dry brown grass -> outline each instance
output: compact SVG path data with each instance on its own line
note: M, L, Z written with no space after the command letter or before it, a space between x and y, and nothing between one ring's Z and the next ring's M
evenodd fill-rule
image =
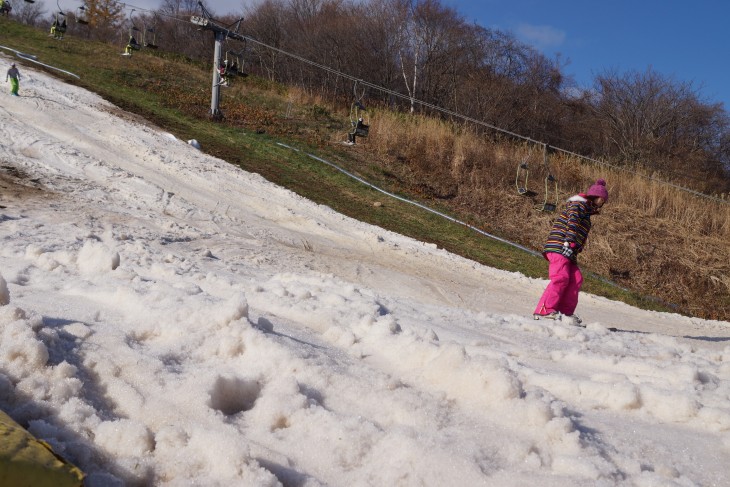
M571 195L584 190L599 177L606 179L611 197L602 214L595 217L589 244L580 259L587 268L621 285L658 298L676 306L680 311L712 319L730 319L730 205L697 196L638 174L554 154L549 157L550 172L559 180L559 204ZM541 151L513 141L495 141L485 136L478 136L467 128L456 128L451 124L429 118L379 111L371 120L370 136L365 143L368 150L377 155L398 183L467 215L485 228L535 249L540 249L555 214L536 210L544 200L544 178L546 174ZM518 196L515 187L516 165L526 158L531 168L529 186L537 195L530 197Z

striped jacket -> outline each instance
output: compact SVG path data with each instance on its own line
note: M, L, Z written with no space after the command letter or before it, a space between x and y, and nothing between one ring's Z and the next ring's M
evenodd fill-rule
M548 252L554 252L561 253L564 242L568 242L574 251L571 261L577 261L577 256L582 250L586 242L591 226L591 222L590 217L597 212L593 204L582 195L577 195L568 199L566 207L554 221L546 243L543 249L543 256Z

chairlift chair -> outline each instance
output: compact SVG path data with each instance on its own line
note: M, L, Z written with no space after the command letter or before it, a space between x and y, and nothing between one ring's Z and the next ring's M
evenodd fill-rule
M62 39L65 32L67 28L66 15L64 11L61 8L58 0L57 0L57 4L58 10L55 14L54 20L51 26L49 36L51 36L55 39Z
M351 106L350 119L352 131L348 133L348 142L355 145L356 137L367 137L369 133L369 115L364 105L359 100L355 100Z
M516 171L515 184L516 190L519 195L532 198L538 194L529 188L528 184L530 173L530 162L533 156L533 149L530 147L528 153L523 155L522 160L518 162Z
M552 174L548 174L545 179L545 198L542 206L540 209L541 211L552 212L556 210L558 203L559 194L558 189L558 183L556 178ZM553 198L550 197L551 191L553 195Z
M244 65L243 50L239 51L229 50L226 53L225 58L228 62L228 70L231 75L237 75L245 78L248 74L243 71Z
M244 53L246 49L246 41L245 37L236 37L234 38L242 43L241 48L237 51L232 49L226 50L225 59L228 60L229 72L231 75L245 77L248 75L244 69ZM243 18L241 18L228 27L231 27L235 24L234 34L238 34Z
M238 74L239 65L237 59L233 54L231 50L227 50L225 54L225 63L227 67L225 72L229 75L234 76Z
M367 137L369 133L369 114L366 108L361 101L364 95L364 91L358 95L356 82L353 90L355 94L355 98L351 106L350 115L350 122L352 130L348 134L348 144L355 145L357 137Z
M76 9L75 18L76 22L83 25L87 25L89 24L86 7L84 5L80 6Z
M50 30L49 36L59 40L63 38L65 33L67 29L67 24L66 20L65 13L59 10L56 14Z
M127 56L131 56L133 51L140 50L141 46L134 36L132 31L130 30L129 38L124 51L121 55Z
M523 159L523 161L518 164L517 169L515 184L518 194L522 195L524 196L528 194L529 166L527 160L528 159Z
M368 114L367 110L364 105L360 102L356 102L355 105L356 112L354 118L357 119L357 123L355 125L355 135L362 137L367 137L369 132L369 121L366 121L365 118Z
M124 53L122 53L122 55L129 56L131 56L133 51L136 50L140 50L140 46L141 47L139 43L134 36L135 35L130 34Z
M76 23L78 24L85 25L89 25L89 17L87 14L85 5L81 5L76 9L76 13L74 16L76 19Z
M130 24L128 41L125 47L125 49L122 55L127 56L131 56L133 51L140 50L141 44L137 41L137 37L135 37L135 33L141 33L140 29L135 26L132 19L132 15L135 9L130 10L129 18Z
M543 146L543 167L546 175L544 181L544 199L541 206L536 206L535 208L541 211L552 212L557 209L559 196L558 183L550 168L548 155L549 145L545 144Z
M156 49L159 47L156 43L156 33L155 29L151 27L149 28L145 27L143 37L143 43L144 47L152 49ZM151 40L148 40L148 34L152 35L151 36Z

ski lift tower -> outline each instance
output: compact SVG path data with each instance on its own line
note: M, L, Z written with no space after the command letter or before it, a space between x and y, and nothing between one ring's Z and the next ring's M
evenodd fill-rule
M222 120L223 115L219 108L220 92L220 87L222 83L219 67L221 63L222 44L226 38L230 38L242 41L247 39L242 35L237 32L240 22L244 19L239 19L236 23L236 31L232 31L228 28L222 26L215 22L200 0L198 4L201 8L203 16L191 16L191 23L213 32L215 36L212 88L211 107L210 118L216 121Z

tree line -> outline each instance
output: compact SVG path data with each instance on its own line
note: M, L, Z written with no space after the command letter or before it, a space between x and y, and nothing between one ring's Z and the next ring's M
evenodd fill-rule
M510 33L469 23L456 10L436 0L264 0L239 15L228 13L214 17L223 25L230 25L243 16L239 32L279 51L252 42L245 46L246 69L260 76L336 100L352 99L353 81L285 54L290 53L404 96L397 97L370 89L368 103L415 113L426 112L419 100L562 149L681 182L702 192L730 193L730 117L722 104L704 99L692 83L671 78L653 70L620 72L606 69L595 77L591 88L580 87L566 74L561 58L550 59ZM157 12L140 12L130 18L128 8L114 0L85 0L83 14L89 25L72 29L76 35L111 42L125 42L133 24L139 23L155 30L159 47L197 60L210 61L214 37L189 22L190 15L201 15L197 0L165 0ZM55 11L48 17L37 4L25 4L17 13L21 21L39 26L53 22ZM475 127L475 136L494 136Z

